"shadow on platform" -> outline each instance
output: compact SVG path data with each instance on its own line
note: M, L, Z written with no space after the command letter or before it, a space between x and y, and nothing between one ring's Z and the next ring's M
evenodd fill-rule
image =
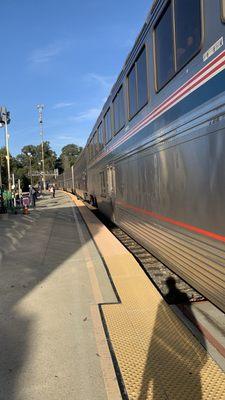
M189 340L183 340L186 332L179 332L179 326L175 323L172 329L167 329L171 324L170 313L168 309L168 305L163 301L159 304L156 315L153 332L152 333L142 380L141 388L138 400L145 400L149 399L154 400L185 400L189 399L194 400L202 400L202 390L200 372L206 361L206 353L199 351L192 344ZM170 304L187 304L189 300L186 294L181 292L176 286L176 281L172 278L168 278L166 282L168 287L168 293L165 299ZM197 321L192 313L192 321L198 326ZM202 333L203 341L204 337Z
M33 328L32 309L31 317L27 318L20 313L20 303L29 293L82 247L74 219L71 200L58 192L56 199L49 200L49 207L45 207L45 203L40 201L40 206L35 210L36 216L32 219L32 212L22 224L17 225L16 221L21 222L24 216L11 216L12 220L11 226L15 226L15 232L9 231L9 227L5 226L5 233L1 232L2 237L7 237L0 259L0 353L0 400L16 400L21 399L18 394L18 385L22 385L19 379L25 363L29 356L30 334ZM84 237L87 242L90 238L88 233L84 229ZM79 212L75 210L78 220L83 223ZM66 206L62 205L64 196ZM19 226L20 231L16 230ZM2 246L0 242L0 251ZM2 228L0 220L0 228Z

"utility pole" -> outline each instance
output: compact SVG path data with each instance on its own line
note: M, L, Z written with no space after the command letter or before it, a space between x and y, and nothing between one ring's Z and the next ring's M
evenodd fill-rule
M6 107L2 106L4 107L0 107L0 122L1 126L5 125L5 134L6 152L7 167L8 183L8 188L9 192L11 192L12 186L11 182L10 163L9 143L9 138L8 125L10 122L10 114L7 110Z
M12 174L12 183L13 195L13 199L14 207L16 207L16 203L15 190L15 176L13 172Z
M38 104L37 107L39 114L39 121L40 131L41 141L42 157L42 161L41 159L42 165L43 174L42 176L43 186L44 192L46 189L45 171L44 150L43 133L43 111L44 105L42 104Z
M2 158L0 154L0 190L2 187Z
M32 171L32 162L31 164L32 159L32 155L29 151L27 154L29 158L29 166L31 181L31 186L33 186Z
M18 180L18 187L19 199L21 196L21 182L19 178Z
M5 123L5 128L6 152L7 167L8 181L8 189L10 193L11 191L11 185L12 187L11 180L10 163L10 159L9 146L9 136L7 120L6 118Z

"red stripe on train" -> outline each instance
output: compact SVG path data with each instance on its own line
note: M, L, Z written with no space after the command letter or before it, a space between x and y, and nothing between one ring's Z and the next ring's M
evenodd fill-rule
M188 224L183 222L172 219L172 218L161 215L154 212L130 205L130 204L120 201L116 201L116 203L130 209L135 212L150 216L151 217L155 219L163 221L185 229L205 236L211 238L215 240L220 241L225 243L225 236L220 235Z

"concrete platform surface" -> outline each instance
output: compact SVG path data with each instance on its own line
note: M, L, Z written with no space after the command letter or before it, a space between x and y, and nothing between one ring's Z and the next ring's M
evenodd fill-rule
M19 215L11 215L7 218L0 218L0 380L0 400L102 400L109 399L116 400L121 398L99 313L98 303L117 301L101 259L81 217L71 200L64 194L57 192L56 200L46 197L37 203L37 208L27 216Z

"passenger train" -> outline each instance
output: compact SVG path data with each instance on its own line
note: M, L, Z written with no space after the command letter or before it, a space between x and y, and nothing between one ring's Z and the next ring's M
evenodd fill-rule
M149 13L147 19L95 124L84 149L73 167L58 177L58 185L97 205L102 212L212 302L225 312L225 43L225 0L155 0Z

